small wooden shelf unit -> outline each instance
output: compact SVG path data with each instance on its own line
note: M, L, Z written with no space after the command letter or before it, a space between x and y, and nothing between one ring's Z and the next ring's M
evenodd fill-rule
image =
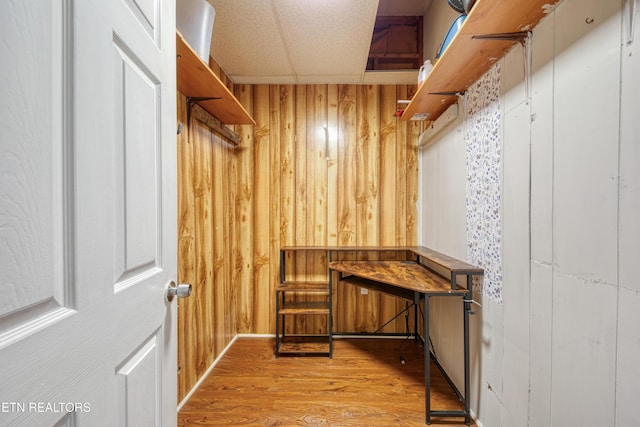
M330 359L332 356L332 288L329 280L323 281L288 281L286 277L286 270L285 261L287 251L306 250L327 252L327 248L295 248L290 247L280 249L280 282L276 289L276 346L275 353L276 359L282 354L311 355L327 355ZM285 322L288 316L296 316L326 316L327 322L327 333L323 335L285 335ZM310 294L324 296L323 301L297 301L296 297Z

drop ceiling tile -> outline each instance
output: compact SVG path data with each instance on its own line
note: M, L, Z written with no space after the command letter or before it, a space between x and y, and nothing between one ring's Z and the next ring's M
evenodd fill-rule
M357 74L338 74L316 75L302 75L298 74L296 77L299 84L358 84L362 82L362 73Z
M229 75L232 81L237 84L297 84L298 82L293 75L259 75L252 74L248 75Z
M365 72L367 58L379 0L208 0L214 7L216 13L212 40L211 55L233 81L240 84L350 83L383 84L413 84L417 78L417 72ZM391 10L400 7L399 0L381 0L380 5ZM411 3L411 7L417 10L421 1L425 8L431 0L401 0Z
M309 0L305 1L293 0L273 0L281 28L285 46L287 47L292 62L293 70L296 75L350 75L364 73L379 0Z
M216 12L212 39L211 54L229 76L237 75L270 76L291 75L291 69L284 44L281 37L279 27L270 1L244 0L225 1L221 0L209 0Z

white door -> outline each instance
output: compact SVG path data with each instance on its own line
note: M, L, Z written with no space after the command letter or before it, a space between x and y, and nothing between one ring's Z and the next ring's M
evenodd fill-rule
M176 278L176 211L175 0L3 0L0 26L0 426L174 426L176 422L176 304L164 302L165 285Z

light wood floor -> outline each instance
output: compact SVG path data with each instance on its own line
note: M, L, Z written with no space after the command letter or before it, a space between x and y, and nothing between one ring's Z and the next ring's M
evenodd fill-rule
M423 349L412 340L386 339L335 339L333 359L325 357L274 357L274 340L267 338L239 338L222 358L205 381L179 413L178 426L356 426L360 427L389 426L425 426ZM432 363L432 389L431 400L433 410L462 409L461 403ZM462 418L450 419L432 419L432 425L465 425ZM399 362L401 353L407 363Z

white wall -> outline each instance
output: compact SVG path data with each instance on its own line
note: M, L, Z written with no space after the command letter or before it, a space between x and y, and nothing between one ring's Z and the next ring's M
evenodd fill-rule
M453 22L460 15L456 11L449 6L445 0L436 0L430 2L424 15L423 24L423 41L424 59L430 59L434 64L436 55L441 46L448 31Z
M502 78L502 224L503 304L476 295L483 305L472 318L472 408L482 426L640 426L640 414L635 408L640 392L640 282L635 279L635 264L640 258L640 37L637 30L632 44L625 45L624 0L566 0L534 30L532 45L533 64L528 102L523 49L519 44L500 62ZM466 259L465 176L465 121L464 114L421 152L421 244ZM432 299L433 337L436 354L458 384L462 384L459 317L460 307L448 299Z

